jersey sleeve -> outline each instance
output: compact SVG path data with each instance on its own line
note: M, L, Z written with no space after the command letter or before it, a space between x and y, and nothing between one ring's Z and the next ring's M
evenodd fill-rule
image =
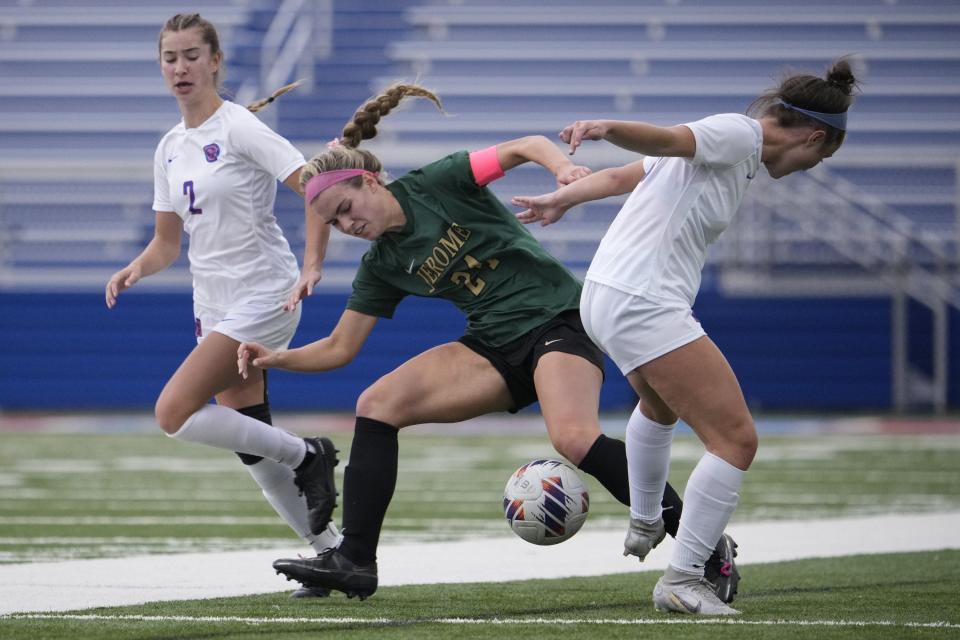
M446 192L455 192L461 195L475 195L483 191L486 183L478 184L478 179L475 175L470 156L467 151L458 151L430 164L423 167L414 173L418 174L423 188L429 191Z
M154 198L152 207L154 211L165 211L170 212L175 210L170 197L166 166L164 155L163 144L161 143L156 149L154 157Z
M240 126L231 127L231 142L234 149L249 161L280 181L284 180L306 163L301 152L282 136L278 134L251 113L248 118L244 118Z
M368 264L368 260L365 256L358 269L352 284L353 289L346 305L347 309L368 315L390 319L406 293L392 286L377 276Z
M696 151L692 162L718 168L734 166L754 155L762 144L762 133L758 123L749 117L738 114L718 114L685 125L693 132L696 142Z

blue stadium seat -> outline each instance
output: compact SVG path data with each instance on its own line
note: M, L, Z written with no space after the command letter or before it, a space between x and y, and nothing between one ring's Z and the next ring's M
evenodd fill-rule
M721 111L743 112L757 94L775 83L786 66L819 73L835 57L849 52L864 74L863 94L854 107L847 144L828 164L831 179L854 185L854 206L875 209L952 256L945 270L959 273L960 7L955 0L892 3L885 0L826 1L746 0L663 2L557 0L546 5L536 0L334 2L333 54L314 65L315 90L289 93L265 115L309 156L338 132L363 99L395 80L417 80L441 93L449 118L417 100L388 117L372 145L396 175L457 149L472 149L533 132L555 137L559 128L579 117L635 118L670 125ZM151 155L159 137L180 118L158 74L156 37L171 9L131 0L0 0L0 179L0 289L65 288L88 292L101 289L106 276L138 253L153 233ZM881 297L856 303L740 298L735 304L719 295L730 271L759 277L790 271L814 282L865 281L882 262L874 252L852 261L848 251L813 238L802 217L769 216L758 229L749 226L769 213L751 199L740 215L739 228L714 248L697 311L719 343L730 346L751 403L777 398L785 407L819 395L822 406L841 407L858 397L866 407L889 404L890 310L881 287L859 292ZM190 5L217 24L226 47L229 88L259 72L261 44L279 1L201 0ZM623 197L571 210L564 224L530 231L580 276ZM335 235L328 252L326 281L342 296L366 243ZM188 335L175 349L171 317L157 316L134 303L143 340L156 340L174 361L191 342ZM296 254L303 253L303 213L300 198L281 188L276 212ZM554 185L541 171L520 169L492 187L500 197L547 191ZM107 355L110 337L96 334L98 349L82 363L135 370L143 353ZM23 393L46 376L58 357L54 349L18 369ZM795 376L776 376L778 338L787 331L804 356L791 364ZM170 272L151 280L148 289L189 289L184 253ZM621 162L626 156L589 144L577 156L594 168ZM816 335L825 307L851 321L833 335ZM923 265L938 265L941 255L909 242L903 254ZM765 319L778 335L739 328L744 317ZM156 375L126 381L146 397L155 392ZM85 311L91 337L102 320L99 307ZM35 340L37 328L17 326L15 340ZM823 383L824 361L843 371ZM344 386L370 373L349 371ZM786 192L800 202L806 192L799 188ZM390 352L381 365L396 364L397 354Z

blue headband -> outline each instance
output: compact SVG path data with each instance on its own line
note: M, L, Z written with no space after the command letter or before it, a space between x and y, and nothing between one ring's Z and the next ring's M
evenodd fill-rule
M847 116L847 112L837 113L825 113L813 111L797 107L782 100L778 100L775 104L779 104L788 109L798 112L841 131L846 131Z

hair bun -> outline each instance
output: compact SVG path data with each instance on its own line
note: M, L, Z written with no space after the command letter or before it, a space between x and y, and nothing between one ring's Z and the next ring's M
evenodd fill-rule
M856 84L856 79L853 73L849 62L845 59L841 59L836 62L828 71L826 75L826 82L830 85L839 89L846 95L851 95L853 89Z

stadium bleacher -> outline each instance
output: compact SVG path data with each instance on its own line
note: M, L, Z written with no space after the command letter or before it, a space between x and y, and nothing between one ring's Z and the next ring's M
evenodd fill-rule
M813 0L799 8L782 0L632 2L609 0L588 5L568 0L546 4L527 0L436 2L333 2L331 56L315 61L313 90L292 92L270 108L272 123L309 155L335 136L362 99L396 80L417 80L441 93L448 116L438 114L428 102L415 100L388 117L371 147L396 174L461 148L476 148L531 132L552 136L577 117L636 118L669 125L724 111L741 112L787 68L820 73L831 59L849 53L864 81L844 148L824 167L787 186L758 180L739 220L716 247L704 290L754 296L788 291L803 296L823 285L825 272L838 291L865 297L890 295L889 280L876 277L915 267L938 274L937 287L960 288L960 144L960 7L950 0L829 2ZM0 290L97 290L111 271L138 254L152 233L151 157L157 140L179 117L157 70L155 36L170 10L132 1L0 1L0 233ZM259 72L260 44L281 3L273 0L206 0L190 5L217 24L228 58L228 86L234 90ZM531 231L580 274L622 199L572 210L565 224ZM329 252L328 284L343 292L365 243L335 236ZM295 195L280 190L277 214L298 255L302 244L302 207ZM532 168L518 171L495 187L502 197L551 189L550 180ZM594 168L628 160L630 155L596 143L584 147L577 157ZM182 290L189 285L185 254L169 272L150 279L144 288ZM871 220L871 233L886 249L868 260L854 248L864 226L856 212ZM815 209L819 226L802 217Z

